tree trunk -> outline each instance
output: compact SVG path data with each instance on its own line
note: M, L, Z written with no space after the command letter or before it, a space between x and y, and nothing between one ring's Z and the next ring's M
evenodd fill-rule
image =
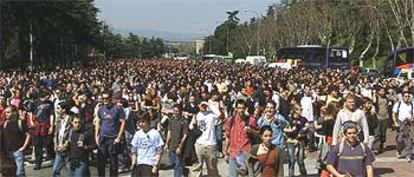
M363 60L365 56L365 55L369 50L372 44L373 36L373 34L371 33L369 42L367 46L361 53L358 59L359 59L359 67L363 67Z
M377 21L376 39L376 47L375 52L373 56L373 68L375 69L377 68L376 59L378 55L380 46L380 37L379 22Z

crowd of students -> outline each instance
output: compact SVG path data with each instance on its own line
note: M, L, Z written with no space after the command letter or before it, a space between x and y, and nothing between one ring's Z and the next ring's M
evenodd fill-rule
M0 71L0 176L25 176L25 156L34 152L34 170L41 169L45 157L53 160L52 176L61 176L62 169L66 168L71 176L89 176L94 161L99 176L105 176L105 166L109 163L109 176L116 176L120 173L129 173L133 176L158 176L162 155L167 155L175 176L201 177L204 163L207 167L208 176L216 177L221 175L217 166L218 158L224 158L228 164L229 177L244 176L284 176L283 164L288 162L288 176L294 176L296 162L302 176L308 176L304 161L308 152L317 151L319 156L317 167L321 176L373 176L374 155L384 152L385 141L393 141L386 137L389 127L397 131L397 156L411 162L413 133L413 104L411 98L414 92L414 82L407 80L399 81L380 77L370 78L354 71L326 69L320 70L270 68L263 65L254 65L192 60L184 61L162 60L118 60L114 61L94 61L85 66L47 71L26 72L22 71Z

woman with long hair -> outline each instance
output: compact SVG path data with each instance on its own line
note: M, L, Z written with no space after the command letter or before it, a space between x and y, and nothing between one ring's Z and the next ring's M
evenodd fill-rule
M260 167L259 174L255 174L257 177L257 175L261 175L263 177L269 177L284 176L282 175L281 175L283 171L283 161L281 160L281 156L282 154L280 149L271 143L272 137L272 130L271 126L267 125L264 125L260 130L260 134L262 142L261 144L254 145L252 149L252 153L255 158L259 161Z

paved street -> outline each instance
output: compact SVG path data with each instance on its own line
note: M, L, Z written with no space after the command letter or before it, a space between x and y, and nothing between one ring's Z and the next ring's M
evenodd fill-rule
M387 151L377 156L375 164L374 164L376 176L385 177L409 177L414 176L411 174L414 163L408 163L403 159L399 159L395 158L395 146L392 141L395 137L395 132L388 131L388 141L386 147ZM317 176L317 171L315 168L316 156L318 155L315 153L310 153L306 155L309 157L305 160L306 168L310 177ZM26 167L28 176L50 176L51 172L51 166L50 161L46 166L46 167L39 171L33 171L33 166L34 165L30 164ZM227 177L228 173L228 165L223 159L219 159L219 163L218 165L220 173L223 177ZM173 170L163 170L159 172L161 177L168 177L173 176ZM97 176L96 167L90 167L92 176ZM167 157L164 155L163 159L163 163L168 163ZM124 173L119 176L128 177L129 173ZM287 175L287 168L287 164L285 164L285 175ZM295 175L299 175L299 171L296 171ZM63 175L67 177L66 172L63 172ZM206 170L205 172L202 174L206 174Z

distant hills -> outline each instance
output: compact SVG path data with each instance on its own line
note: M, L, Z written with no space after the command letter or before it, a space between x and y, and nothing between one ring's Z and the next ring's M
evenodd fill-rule
M145 37L150 38L152 37L161 38L168 41L193 41L204 38L204 36L206 36L209 34L195 33L183 32L163 31L158 30L142 29L115 29L116 32L121 34L122 35L128 35L130 32L137 35L141 37Z

